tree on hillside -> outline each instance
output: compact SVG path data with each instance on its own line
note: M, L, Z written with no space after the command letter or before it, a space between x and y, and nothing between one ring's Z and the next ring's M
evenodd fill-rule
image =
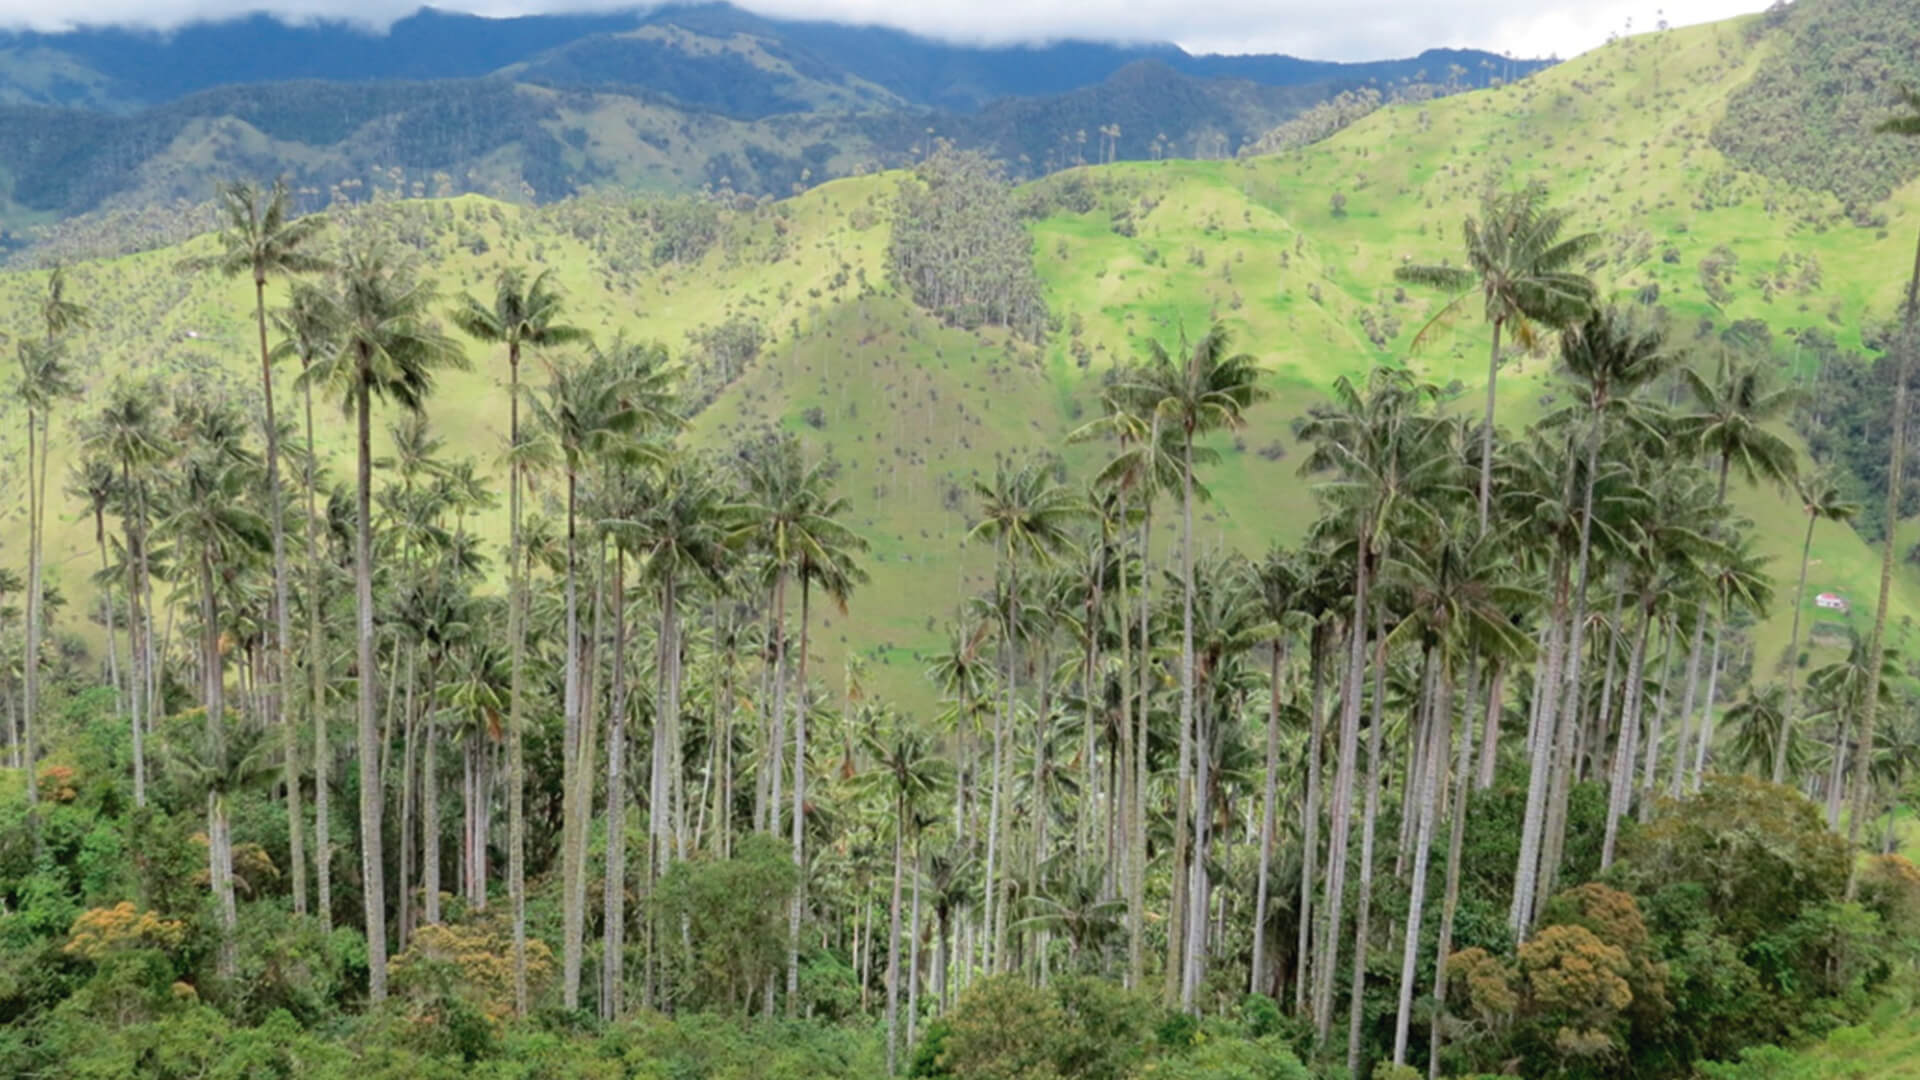
M1259 382L1263 372L1250 354L1229 354L1230 334L1224 325L1216 323L1176 361L1158 341L1150 344L1150 363L1139 369L1116 392L1136 401L1140 411L1156 417L1166 430L1177 433L1181 438L1182 526L1181 568L1183 595L1180 716L1181 720L1177 830L1184 832L1184 813L1194 749L1193 553L1194 445L1198 436L1243 426L1246 410L1270 394ZM1204 902L1206 867L1194 851L1186 899L1191 908L1183 925L1190 939L1180 947L1186 965L1180 974L1179 997L1182 1007L1191 1011L1204 968L1205 907L1191 907Z
M318 273L328 268L327 261L300 249L311 246L325 223L319 216L297 217L292 214L288 185L279 179L266 191L252 183L237 180L220 185L217 199L224 225L217 239L220 254L186 261L182 268L192 271L214 270L227 278L248 274L253 285L264 415L265 473L271 526L273 591L272 691L266 699L276 714L267 720L280 728L288 814L288 834L295 912L305 915L307 906L304 836L300 806L300 767L295 728L284 710L291 688L292 653L283 509L279 469L279 431L274 407L271 352L269 347L266 287L270 276Z
M1869 641L1868 670L1879 670L1886 651L1884 632L1889 604L1904 458L1909 404L1908 382L1911 376L1916 353L1920 353L1920 244L1917 244L1914 268L1908 284L1903 311L1895 391L1888 472L1887 522L1875 618ZM1878 132L1908 137L1920 137L1920 93L1909 88L1901 93L1902 114L1881 124ZM1873 782L1871 769L1859 767L1856 774L1848 832L1850 846L1857 851ZM1874 743L1876 710L1866 706L1859 715L1856 760L1863 762ZM1858 868L1850 868L1847 893L1850 900L1858 886Z
M1807 522L1797 583L1792 595L1793 619L1787 651L1780 660L1787 670L1786 700L1780 712L1783 731L1774 743L1770 778L1775 784L1785 783L1790 739L1786 733L1798 722L1798 680L1800 629L1812 541L1816 525L1822 520L1839 523L1851 521L1860 509L1858 505L1847 500L1830 474L1820 472L1798 476L1793 486Z
M333 756L324 688L326 677L323 625L324 596L319 536L322 520L317 510L319 457L313 415L313 389L310 381L300 380L305 441L301 458L306 506L303 551L306 568L306 707L313 734L315 809L314 826L316 885L316 912L324 929L332 926L331 770ZM300 282L291 290L288 307L274 313L274 321L284 337L274 351L273 360L297 359L302 375L337 346L326 288L316 283Z
M356 470L353 519L356 614L356 681L360 795L361 859L369 974L369 995L377 1004L387 992L387 954L379 738L374 637L371 413L375 397L410 412L422 411L440 370L467 366L463 352L434 324L435 291L377 240L350 247L339 261L336 292L326 299L336 347L301 375L301 384L334 392L355 424Z
M1032 262L1030 237L1017 216L1011 190L1000 164L976 151L960 151L944 146L917 166L913 178L902 182L894 202L894 222L888 254L892 276L918 304L950 322L967 327L995 324L1035 340L1043 333L1046 311Z
M1488 527L1493 429L1502 334L1508 331L1524 348L1535 349L1546 332L1564 329L1584 318L1595 302L1596 291L1591 281L1573 267L1602 240L1595 232L1565 237L1569 214L1547 206L1545 187L1530 185L1511 192L1490 188L1483 196L1479 219L1469 215L1463 222L1463 246L1467 265L1403 265L1396 270L1396 280L1458 293L1415 338L1416 347L1445 320L1461 309L1476 289L1492 333L1486 397L1481 434L1478 510L1481 529Z
M36 801L41 701L42 635L45 629L44 532L48 493L46 483L47 462L52 450L50 436L52 414L61 403L80 394L57 334L61 328L50 318L46 340L23 339L16 344L20 375L14 391L27 408L28 560L23 709L25 784L29 805ZM57 295L59 288L57 283L48 288Z
M508 389L509 417L508 459L510 476L508 569L509 587L510 688L508 731L508 798L509 804L508 883L513 916L513 960L516 1013L524 1016L528 1010L526 932L524 761L523 749L526 648L527 589L522 530L522 494L527 469L520 459L522 440L520 421L520 364L525 350L558 347L587 340L587 332L564 323L564 299L545 271L530 280L521 268L509 267L497 275L493 303L486 305L463 293L450 319L459 330L481 342L506 345L509 372Z

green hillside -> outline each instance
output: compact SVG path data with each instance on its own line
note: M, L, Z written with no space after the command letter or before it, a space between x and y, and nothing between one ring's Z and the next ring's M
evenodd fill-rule
M695 262L655 262L656 222L618 199L576 199L537 209L471 197L382 202L346 213L344 225L378 220L419 251L445 292L482 291L498 267L526 263L555 269L581 325L661 340L699 372L705 363L687 335L736 317L758 320L769 339L757 362L722 389L687 437L713 449L762 427L783 426L841 462L857 525L873 542L872 581L820 637L827 672L852 648L871 655L878 688L908 702L924 699L919 652L937 644L960 578L987 565L962 550L966 482L1003 455L1056 447L1087 413L1101 373L1152 338L1167 340L1219 317L1273 373L1274 399L1220 447L1224 460L1204 478L1218 496L1197 522L1205 543L1255 549L1294 538L1312 515L1290 428L1333 377L1400 360L1471 399L1484 375L1485 329L1468 317L1410 356L1408 347L1438 301L1393 285L1396 265L1457 257L1458 222L1491 178L1539 179L1609 241L1592 272L1616 296L1657 292L1679 325L1761 318L1775 333L1820 327L1849 348L1893 310L1920 213L1920 185L1910 177L1874 210L1886 224L1859 227L1838 198L1738 168L1710 138L1730 100L1788 39L1753 19L1630 38L1512 85L1378 112L1308 149L1246 160L1141 162L1074 170L1025 189L1037 264L1056 328L1039 347L941 325L892 292L884 260L894 175L839 180L780 203L720 211L718 239ZM180 275L177 260L210 247L206 238L178 248L70 267L70 287L98 316L73 352L90 385L143 370L248 386L251 300L247 286ZM431 418L454 446L496 469L505 417L504 364L474 349L475 371L447 378L431 404ZM1827 527L1816 541L1811 586L1848 595L1856 618L1870 618L1878 556L1854 533ZM90 519L68 501L50 538L52 573L69 597L81 597L95 560ZM1797 564L1802 519L1776 492L1741 493L1786 589ZM1551 393L1547 360L1515 356L1501 374L1505 419L1517 425L1538 412ZM40 273L0 273L0 320L23 329ZM22 470L21 407L0 403L0 468L13 484ZM1762 655L1778 655L1791 612L1783 599L1760 634ZM1920 611L1920 576L1901 576L1896 626ZM21 561L23 508L11 506L0 560ZM320 411L336 455L345 431L331 406ZM72 445L56 420L56 474ZM1083 469L1100 451L1088 446L1068 454Z

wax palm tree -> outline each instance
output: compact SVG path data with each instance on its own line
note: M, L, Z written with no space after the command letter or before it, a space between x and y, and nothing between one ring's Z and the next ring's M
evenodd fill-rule
M1095 488L1114 491L1121 499L1121 516L1126 516L1128 506L1137 505L1139 582L1136 608L1139 639L1134 667L1138 677L1132 700L1137 706L1132 800L1126 887L1129 909L1127 984L1136 987L1144 977L1147 756L1144 751L1154 665L1150 660L1150 619L1152 607L1151 541L1154 503L1159 493L1179 486L1184 475L1183 434L1168 425L1149 399L1135 392L1136 386L1153 381L1151 356L1147 362L1120 370L1102 392L1103 416L1068 435L1071 442L1106 436L1117 440L1117 451L1096 476ZM1189 448L1195 466L1217 463L1218 453L1207 446ZM1192 479L1194 496L1204 501L1211 496L1204 484ZM1124 560L1119 590L1125 607L1126 580Z
M1710 535L1718 505L1708 481L1695 470L1658 469L1658 462L1642 462L1637 468L1651 475L1645 509L1633 521L1626 546L1618 553L1638 618L1627 666L1620 730L1616 739L1601 860L1603 870L1612 865L1620 819L1628 810L1634 787L1635 751L1643 740L1641 718L1645 702L1644 662L1652 630L1664 611L1674 610L1674 605L1693 606L1693 596L1706 590L1708 564L1719 555L1720 546ZM1648 749L1645 798L1652 799L1652 755L1660 739L1658 714L1644 739Z
M1830 762L1828 815L1829 827L1838 828L1840 797L1849 767L1856 775L1864 771L1861 744L1847 738L1853 726L1888 709L1894 702L1893 690L1901 676L1895 652L1882 649L1876 657L1870 641L1851 632L1847 656L1809 672L1806 686L1820 706L1813 716L1827 716L1836 724Z
M1400 369L1375 368L1363 389L1343 377L1335 382L1332 405L1314 411L1300 433L1315 449L1301 468L1302 475L1331 474L1314 488L1330 514L1323 521L1334 559L1345 558L1353 568L1346 668L1330 820L1327 872L1312 990L1314 1020L1323 1039L1330 1030L1333 987L1351 827L1354 777L1372 576L1401 529L1439 530L1439 496L1456 485L1456 461L1448 425L1427 411L1436 391Z
M1261 812L1254 931L1249 993L1258 992L1265 983L1265 939L1276 816L1280 720L1293 626L1304 614L1301 603L1309 578L1299 554L1276 547L1271 549L1255 570L1258 595L1265 619L1277 629L1270 646L1269 703L1265 748L1265 768Z
M38 801L37 762L39 728L39 695L45 591L43 579L44 522L47 502L46 465L51 453L50 428L52 415L61 403L80 394L56 332L71 324L49 316L47 340L24 339L16 344L20 375L14 391L27 408L29 508L28 560L23 706L25 755L25 786L29 806ZM54 297L60 293L58 284L49 287Z
M1548 207L1545 187L1531 185L1512 192L1489 188L1482 198L1480 217L1468 216L1463 223L1464 268L1447 265L1404 265L1395 271L1398 281L1439 288L1458 294L1415 338L1416 346L1477 293L1492 332L1486 401L1481 432L1478 508L1480 529L1487 528L1491 493L1492 436L1503 331L1530 350L1538 346L1545 333L1574 325L1588 314L1596 299L1595 286L1574 268L1602 239L1595 232L1566 236L1568 213Z
M1005 898L1000 887L1000 828L1002 817L1002 770L1017 686L1019 567L1025 561L1046 565L1071 546L1071 528L1086 512L1077 494L1056 480L1053 460L1037 456L1016 467L1001 461L991 482L974 481L974 493L980 502L980 512L967 537L995 545L998 567L995 589L1001 600L992 606L998 618L1004 701L996 719L993 739L983 919L993 932L992 964L1005 964Z
M1705 375L1691 367L1681 371L1695 402L1694 411L1678 419L1677 433L1704 456L1716 462L1720 498L1724 502L1731 473L1736 469L1748 483L1788 484L1796 473L1796 455L1791 445L1770 428L1785 418L1800 398L1796 389L1777 384L1769 358L1743 356L1730 347L1718 347L1712 371Z
M1787 670L1786 699L1784 706L1787 724L1791 725L1798 716L1798 669L1801 617L1803 612L1811 546L1816 525L1822 521L1841 523L1852 520L1860 510L1859 504L1848 501L1830 473L1821 471L1799 476L1794 480L1794 488L1807 522L1797 583L1793 596L1793 618L1788 647L1780 660ZM1773 742L1775 752L1770 775L1773 783L1783 783L1788 772L1787 756L1791 739L1778 739Z
M234 796L258 784L269 774L271 766L263 731L247 726L230 726L209 712L207 722L191 729L178 729L163 747L166 775L189 791L204 797L207 819L209 885L214 902L218 939L215 968L222 980L230 981L237 975L237 920L231 827L231 803Z
M457 328L479 341L506 346L508 366L509 442L509 619L511 692L508 728L509 813L508 870L510 901L513 908L513 962L516 1012L524 1017L528 1009L526 935L524 761L522 737L527 594L522 551L522 491L525 470L517 455L521 446L519 368L524 351L571 345L588 339L585 331L565 323L565 299L546 271L529 280L524 269L509 266L498 274L492 303L488 306L463 293L451 320Z
M289 188L278 178L268 189L240 179L221 184L216 195L223 226L216 240L221 250L215 255L186 260L182 268L196 272L215 271L228 278L248 275L253 285L265 427L265 480L269 496L273 554L274 639L272 648L274 693L268 695L269 708L282 708L290 682L292 648L279 465L279 433L274 406L266 292L269 277L317 273L329 269L327 261L302 249L312 247L325 223L322 217L293 215ZM299 803L299 760L293 725L283 717L269 717L269 723L278 722L282 732L294 909L297 915L307 911L304 840Z
M1616 524L1632 520L1645 502L1630 470L1615 464L1603 469L1599 454L1610 438L1621 437L1632 443L1662 443L1663 416L1636 396L1667 370L1670 359L1660 332L1637 324L1631 315L1616 309L1593 309L1585 320L1563 335L1560 359L1563 378L1573 387L1572 403L1543 420L1543 429L1583 426L1584 454L1570 449L1566 463L1571 472L1579 462L1578 544L1573 556L1573 590L1564 651L1566 691L1558 706L1541 713L1546 753L1535 757L1535 768L1544 763L1548 773L1537 786L1530 776L1530 792L1537 788L1545 793L1544 818L1537 825L1539 867L1521 880L1535 884L1527 906L1552 893L1564 844L1567 804L1571 789L1575 735L1580 728L1588 600L1596 532L1604 547L1617 550L1625 544ZM1514 928L1524 936L1525 921ZM1546 490L1565 490L1558 482Z
M223 630L226 617L221 608L226 582L246 561L268 550L270 539L267 525L248 503L254 462L232 460L216 448L196 446L174 470L174 480L165 491L166 508L154 528L155 537L172 545L177 569L195 580L199 596L200 666L204 681L202 695L206 711L205 764L223 768L231 762L224 745L229 736L225 715ZM234 941L235 919L224 789L208 788L210 876L219 905L222 934L220 965L223 979L235 975Z
M149 472L175 452L163 432L157 404L163 399L155 386L118 382L108 391L106 404L82 430L82 444L91 452L100 454L118 473L114 492L123 529L125 588L127 596L133 741L136 759L136 805L145 805L140 763L145 733L152 728L158 709L150 629L143 604L149 563L147 547Z
M1250 354L1229 354L1230 336L1225 326L1217 323L1176 362L1158 341L1150 345L1150 363L1136 370L1115 392L1181 436L1183 611L1181 665L1181 742L1176 827L1184 833L1193 755L1194 689L1192 616L1193 594L1193 447L1198 436L1225 429L1237 429L1245 423L1245 411L1270 395L1259 383L1263 372ZM1182 1007L1191 1012L1199 974L1189 966L1178 989ZM1196 908L1186 914L1185 926L1204 926L1204 912ZM1199 873L1197 869L1176 866L1176 872ZM1190 886L1188 906L1198 903Z
M1726 721L1734 733L1729 745L1733 764L1758 775L1769 771L1778 763L1789 763L1803 768L1807 756L1789 707L1788 690L1780 684L1770 683L1752 690L1746 698L1727 710Z
M387 950L382 843L373 600L371 413L374 399L394 403L410 413L422 410L440 370L467 366L463 352L433 324L436 293L377 242L348 249L340 263L336 294L326 298L327 321L334 327L334 350L312 363L298 383L334 392L356 425L355 552L357 726L359 743L361 857L371 999L385 1000Z
M563 1002L569 1010L578 1006L585 914L585 842L593 749L591 729L585 723L585 699L591 691L583 674L578 595L580 477L590 465L617 458L629 465L660 457L637 438L645 417L629 400L630 381L606 356L586 362L550 364L547 388L527 398L538 439L515 450L517 463L541 462L559 471L564 485L565 527L564 721L562 765L563 813Z
M315 435L311 380L298 379L302 400L305 446L301 457L306 508L303 536L306 577L306 704L308 721L313 728L316 910L323 928L330 928L332 916L330 809L332 748L324 701L325 666L323 653L324 587L319 535L323 520L317 509L319 456ZM297 359L303 377L315 363L338 348L327 290L313 282L297 282L290 292L288 306L273 313L273 321L283 336L270 359L274 362Z
M1416 960L1422 940L1428 863L1446 775L1456 673L1471 655L1493 662L1522 661L1532 653L1533 642L1515 623L1515 614L1530 609L1537 599L1490 533L1469 532L1457 522L1437 533L1394 545L1385 570L1406 593L1409 613L1389 635L1417 642L1431 672L1424 735L1428 742L1417 786L1409 785L1409 798L1418 800L1418 827L1403 948L1394 1044L1394 1064L1405 1065ZM1457 774L1463 781L1470 769L1472 724L1468 723L1461 739ZM1450 920L1442 918L1442 956L1450 946ZM1464 821L1465 804L1455 803L1456 821Z
M1909 402L1908 386L1916 353L1920 353L1920 244L1916 245L1914 271L1909 281L1902 318L1901 359L1896 366L1895 391L1889 453L1888 488L1878 600L1870 641L1870 669L1878 669L1886 652L1885 623L1889 607L1894 557L1894 537L1899 520ZM1920 138L1920 93L1908 87L1900 92L1901 114L1877 126L1878 133ZM1867 813L1871 783L1870 769L1857 769L1848 831L1850 850L1858 850L1862 825ZM1865 708L1858 720L1860 753L1875 745L1876 709ZM1854 898L1858 882L1858 860L1851 860L1846 893L1848 901Z
M712 470L698 461L682 458L670 462L656 481L636 483L613 508L623 516L605 521L621 554L633 554L643 579L657 596L659 622L656 636L659 697L654 704L649 814L651 854L647 866L657 876L677 856L684 857L684 809L676 827L674 779L682 759L682 689L685 636L681 626L681 610L688 593L702 584L723 589L729 556L726 544L731 511L726 492L711 481ZM609 894L619 891L615 883L624 880L624 851L618 819L624 815L624 782L620 774L621 717L616 713L609 737L608 791L609 807L607 885ZM605 964L614 973L604 975L603 1010L610 1016L617 1012L621 1001L616 977L621 944L617 936L624 916L616 900L608 899Z
M865 577L854 558L867 549L867 542L844 523L851 504L834 490L838 466L828 458L808 463L798 441L787 437L757 449L742 461L744 492L731 512L731 542L754 549L764 556L770 608L774 682L770 737L766 760L769 776L768 832L778 834L782 810L782 758L786 743L786 589L797 578L802 590L802 621L794 733L791 850L799 885L790 906L786 984L790 1009L798 1007L798 952L800 916L805 903L805 781L807 697L807 661L811 589L822 586L843 611L849 590Z
M932 738L891 717L862 734L862 742L876 767L853 778L854 787L884 801L889 808L893 853L893 867L887 959L887 1068L890 1076L897 1072L900 975L899 952L905 837L918 807L931 805L952 781L951 764L939 756Z
M84 500L93 517L95 541L101 567L94 580L101 591L100 609L106 631L109 676L114 689L116 717L127 705L120 678L114 610L113 579L105 521L107 510L118 498L118 476L114 465L97 446L88 446L84 456L70 468L66 494ZM145 806L146 771L142 729L139 715L135 710L131 731L135 806ZM83 428L82 440L85 444L87 429Z

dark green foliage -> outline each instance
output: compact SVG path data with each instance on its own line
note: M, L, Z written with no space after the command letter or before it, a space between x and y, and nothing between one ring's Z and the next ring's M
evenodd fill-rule
M1073 978L1058 980L1049 988L1036 988L1017 978L998 976L978 982L963 995L945 1022L940 1055L913 1075L971 1080L1121 1080L1145 1054L1155 1021L1169 1022L1150 1000L1101 980Z
M1885 498L1889 440L1892 426L1888 404L1893 395L1898 362L1889 354L1865 356L1841 350L1829 334L1809 328L1796 339L1799 352L1810 355L1818 374L1793 417L1794 428L1805 438L1813 460L1834 470L1844 496L1861 507L1853 525L1868 541L1878 541L1885 532ZM1909 470L1902 481L1901 510L1903 517L1920 511L1920 479Z
M1873 127L1891 115L1894 87L1920 82L1920 15L1912 3L1883 0L1804 0L1784 9L1783 40L1750 81L1729 98L1725 115L1712 131L1713 144L1735 162L1749 170L1803 187L1833 192L1861 224L1868 206L1886 199L1893 189L1920 173L1920 146L1909 140L1871 134Z
M1044 331L1047 315L1032 262L1031 240L1017 218L1012 193L999 164L977 152L943 149L919 166L913 179L903 182L895 201L893 234L889 250L890 271L921 306L953 323L970 328L986 325L1003 326L1023 336L1036 337Z
M683 861L674 863L659 883L656 913L656 941L669 944L662 951L676 989L673 999L688 1007L735 1011L747 1009L764 980L784 962L784 915L795 877L787 849L778 841L762 834L742 839L732 859Z

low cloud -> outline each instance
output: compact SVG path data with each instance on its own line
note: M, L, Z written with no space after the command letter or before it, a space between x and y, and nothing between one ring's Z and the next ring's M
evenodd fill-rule
M1406 56L1431 47L1472 47L1521 56L1573 55L1604 42L1613 33L1651 31L1662 18L1677 25L1720 19L1758 9L1762 0L1672 0L1665 9L1616 0L1546 9L1531 0L1460 0L1446 5L1400 0L1349 0L1335 8L1306 0L937 0L913 6L891 0L745 0L740 5L767 15L885 25L943 38L976 43L1010 43L1072 38L1124 41L1174 41L1195 52L1282 52L1305 57L1345 60ZM377 33L418 6L405 0L173 0L67 0L54 6L39 0L0 0L0 26L58 31L80 25L116 25L168 30L192 22L228 18L264 9L289 22L319 19L348 20ZM632 9L635 5L619 0L455 0L444 7L488 16Z

